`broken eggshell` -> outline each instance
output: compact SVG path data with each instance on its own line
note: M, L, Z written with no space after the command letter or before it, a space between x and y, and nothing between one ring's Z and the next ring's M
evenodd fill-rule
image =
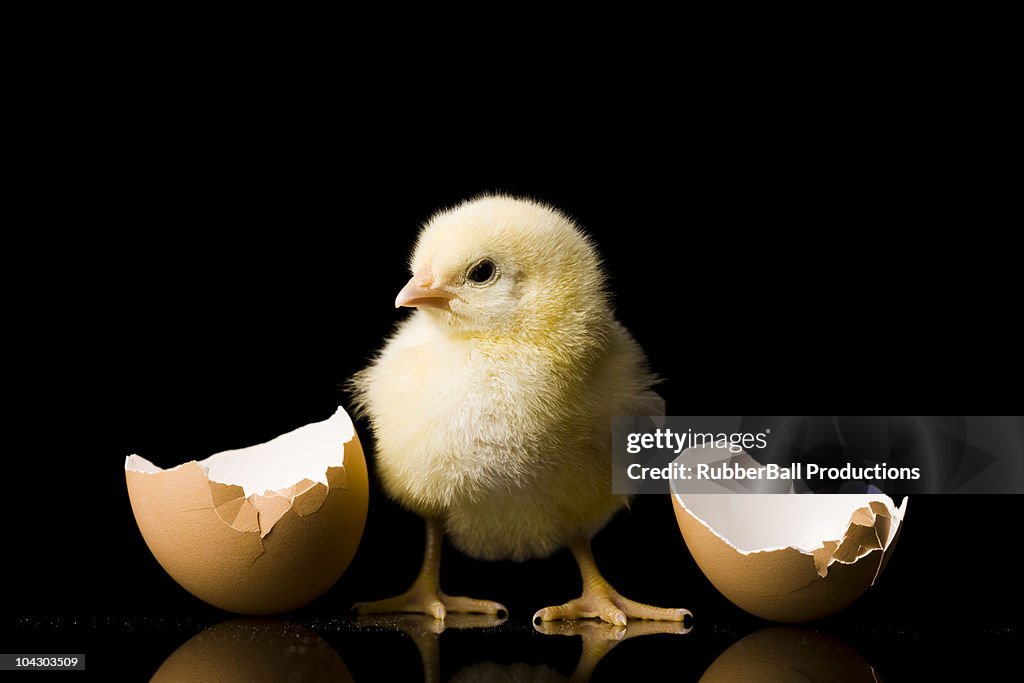
M882 494L689 494L676 492L672 496L677 522L692 556L712 584L731 602L756 616L780 622L801 622L817 619L839 611L863 594L878 578L892 554L906 510L907 497L898 509L891 498Z
M331 418L296 429L263 444L219 453L163 471L137 454L125 458L126 479L133 512L146 543L161 566L190 593L220 608L244 614L273 614L301 607L320 596L338 580L351 562L361 538L367 514L368 486L365 458L349 415L340 406Z

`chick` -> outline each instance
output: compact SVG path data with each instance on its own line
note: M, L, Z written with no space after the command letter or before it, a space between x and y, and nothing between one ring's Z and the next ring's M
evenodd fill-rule
M576 559L583 579L582 597L537 611L534 622L596 617L621 626L630 618L682 621L689 611L654 607L623 598L598 572L589 541L629 499L611 492L611 416L656 414L662 403L650 389L655 381L640 346L614 317L597 249L572 221L557 210L534 201L487 195L434 215L421 231L411 259L412 279L397 295L396 306L417 309L399 326L374 361L352 381L358 407L368 416L376 438L378 473L387 494L428 521L424 565L410 589L397 597L355 605L358 613L421 612L442 620L448 612L508 613L499 602L446 595L439 588L440 550L444 533L462 553L484 560L543 558L568 545Z

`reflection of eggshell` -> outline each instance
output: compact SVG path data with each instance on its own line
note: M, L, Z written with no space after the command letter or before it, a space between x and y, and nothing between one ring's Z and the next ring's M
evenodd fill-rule
M673 503L679 527L692 556L713 585L734 604L758 616L776 621L795 622L816 619L835 612L850 604L874 583L892 554L908 499L897 509L889 496L869 494L776 495L738 494L673 494Z
M241 613L268 614L299 608L320 596L337 581L352 560L364 529L368 502L368 485L365 459L350 418L341 407L329 420L304 426L258 446L218 453L202 461L192 461L164 471L135 454L126 459L126 478L133 511L147 545L163 568L189 592L218 607Z
M461 670L449 679L449 683L564 683L567 679L556 670L544 665L532 665L525 663L499 664L492 662L482 662Z
M213 626L194 636L168 657L151 679L151 683L191 682L226 683L257 681L333 682L352 681L352 676L335 650L314 632L304 627L291 623L249 619L236 619Z
M804 629L777 627L756 632L741 639L724 651L711 665L700 679L701 683L745 683L749 681L776 681L782 683L830 683L834 682L875 683L879 680L871 666L854 650L836 638Z

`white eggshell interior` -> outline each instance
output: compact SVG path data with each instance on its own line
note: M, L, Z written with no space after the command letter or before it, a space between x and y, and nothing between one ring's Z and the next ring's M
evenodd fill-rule
M206 471L210 480L225 484L241 486L246 496L287 488L305 479L327 485L327 469L344 465L344 445L354 437L354 427L348 414L339 407L332 417L324 421L306 425L261 444L217 453L197 463ZM138 455L126 457L125 470L152 474L164 471Z
M874 501L885 503L894 521L883 546L891 542L898 528L901 515L891 498L883 494L781 494L777 495L739 494L694 494L686 496L675 494L678 502L713 532L742 553L781 549L790 547L807 552L823 547L823 542L842 539L850 523L852 513Z

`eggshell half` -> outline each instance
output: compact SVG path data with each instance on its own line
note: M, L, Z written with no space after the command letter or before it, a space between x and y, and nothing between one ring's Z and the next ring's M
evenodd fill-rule
M849 605L874 583L892 554L906 510L907 498L898 509L888 496L877 494L790 495L726 494L676 494L672 496L677 522L692 556L713 585L734 604L755 615L779 622L802 622L824 617Z
M258 446L223 452L164 471L136 454L127 457L125 467L130 501L139 528L154 557L177 582L194 595L223 609L246 614L271 614L298 608L319 597L339 579L353 558L365 526L368 503L368 481L364 455L350 418L341 407L326 421L307 425Z

